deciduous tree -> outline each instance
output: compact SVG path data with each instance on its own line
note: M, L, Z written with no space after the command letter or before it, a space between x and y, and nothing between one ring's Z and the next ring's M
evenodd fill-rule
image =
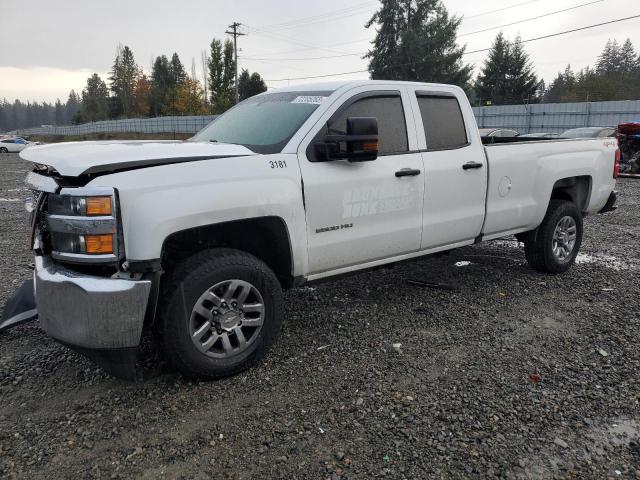
M134 113L138 116L148 116L150 111L151 91L151 84L145 74L143 74L137 79L134 91Z
M197 79L187 78L177 87L176 94L176 98L173 107L173 111L178 115L202 115L206 113L204 102L204 92L200 83Z

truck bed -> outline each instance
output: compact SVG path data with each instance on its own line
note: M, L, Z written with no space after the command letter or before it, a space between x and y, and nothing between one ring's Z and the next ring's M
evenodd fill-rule
M586 190L580 206L584 213L595 213L604 207L615 184L613 172L617 144L615 139L545 139L541 140L495 143L484 147L489 167L485 223L483 229L483 236L488 239L530 230L538 226L544 217L552 191L557 182L584 182Z

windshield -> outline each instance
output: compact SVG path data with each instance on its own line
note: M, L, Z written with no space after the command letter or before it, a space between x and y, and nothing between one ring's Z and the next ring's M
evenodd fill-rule
M307 119L332 92L282 92L260 95L247 99L216 119L190 140L196 142L214 142L236 144L244 146L257 153L267 154L278 153L282 150L300 127Z

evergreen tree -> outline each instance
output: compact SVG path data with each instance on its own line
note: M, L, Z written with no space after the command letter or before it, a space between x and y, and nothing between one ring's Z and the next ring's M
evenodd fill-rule
M599 74L609 74L622 72L624 67L624 59L622 49L616 40L609 40L599 58L597 64L596 69Z
M235 104L235 92L234 88L235 80L235 67L233 43L229 40L225 40L224 44L219 40L213 39L211 46L211 54L209 60L209 92L212 113L221 114Z
M539 83L528 55L524 49L519 36L511 44L501 31L496 37L487 58L475 84L475 93L481 103L497 105L527 103L536 102L538 98Z
M187 76L186 72L182 63L177 53L174 53L171 59L169 69L170 67L170 73L172 85L173 88L177 88L177 86L186 80Z
M69 96L65 105L65 109L64 124L71 124L81 108L81 100L78 94L73 90L71 90Z
M462 58L465 48L457 45L456 41L457 31L462 19L458 17L451 17L441 0L382 0L382 6L366 24L366 28L377 27L377 34L372 48L365 57L370 59L369 69L372 79L383 79L417 81L451 83L468 88L472 67L463 63Z
M242 70L238 78L238 85L240 101L249 98L248 91L249 93L250 72L246 69L242 69Z
M165 96L163 114L168 115L177 115L181 114L175 109L179 86L183 84L187 78L187 75L183 65L179 58L178 54L174 53L169 64L169 84Z
M622 71L626 74L633 74L637 73L640 69L640 58L636 52L631 40L627 38L621 49L621 59Z
M217 108L217 103L218 96L222 90L224 65L223 63L222 44L220 40L214 38L211 43L210 48L210 55L208 61L208 73L209 93L210 97L209 102L214 113Z
M64 107L59 98L58 98L55 103L55 107L54 122L55 125L63 125L65 120L65 116Z
M88 78L86 86L82 93L82 106L80 114L80 119L84 122L91 122L108 119L109 106L108 103L109 95L106 83L101 79L96 72Z
M510 62L508 70L509 96L511 102L516 103L520 103L526 100L529 103L537 102L537 95L539 87L539 81L534 71L532 63L529 56L524 49L522 42L521 37L517 36L510 48Z
M235 103L235 65L233 44L230 40L226 40L224 44L223 55L223 67L224 65L222 91L219 100L218 106L224 111L232 107Z
M238 84L240 101L241 101L266 91L268 90L266 84L260 75L256 72L250 74L247 69L243 69L239 77Z
M165 114L167 107L167 102L172 82L172 76L169 61L165 55L161 55L156 58L152 67L150 105L150 110L151 116L159 116Z
M134 59L133 53L127 45L122 48L120 46L109 78L111 91L113 92L117 104L113 105L112 109L115 117L121 115L128 117L132 115L134 109L133 105L134 101L134 92L135 86L140 70Z
M505 103L507 95L507 73L510 63L510 47L508 42L503 33L501 31L496 37L475 83L474 91L479 100L483 104L492 104L499 105Z
M9 122L8 117L9 105L5 97L0 104L0 132L4 132L9 130Z

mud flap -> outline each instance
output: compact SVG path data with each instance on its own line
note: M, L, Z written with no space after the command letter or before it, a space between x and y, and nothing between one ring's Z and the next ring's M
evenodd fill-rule
M89 359L103 370L117 378L132 381L138 381L142 380L142 373L137 364L137 357L138 347L115 349L89 349L68 344L64 342L59 342L72 350L81 354Z
M25 323L37 319L37 311L35 301L34 284L33 280L27 280L22 284L11 298L5 303L2 320L0 322L0 332Z

